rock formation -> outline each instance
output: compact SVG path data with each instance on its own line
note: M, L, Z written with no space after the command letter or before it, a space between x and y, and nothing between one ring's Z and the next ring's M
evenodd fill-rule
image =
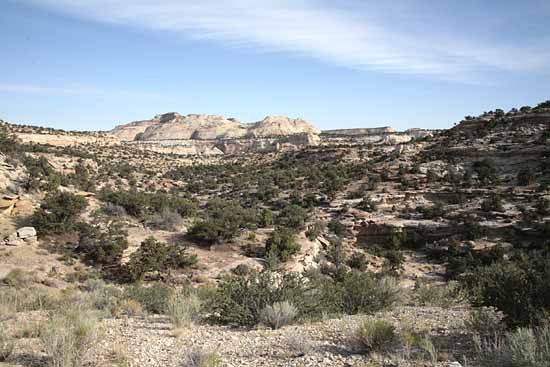
M194 140L207 140L288 136L296 134L317 134L320 132L306 121L301 119L291 119L287 117L277 117L269 116L260 121L249 124L242 123L235 119L212 115L203 115L191 114L184 116L174 112L155 116L152 120L138 121L116 127L110 133L121 140L126 141Z

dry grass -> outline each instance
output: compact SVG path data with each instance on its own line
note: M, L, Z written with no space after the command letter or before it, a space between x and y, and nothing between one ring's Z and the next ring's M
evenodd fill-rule
M282 302L278 302L271 305L266 306L260 313L260 320L263 324L272 328L273 329L278 329L282 327L290 324L296 319L298 312L297 308L293 305L287 301Z
M166 313L175 328L187 327L200 319L201 303L197 296L193 294L176 293L169 298L166 309Z

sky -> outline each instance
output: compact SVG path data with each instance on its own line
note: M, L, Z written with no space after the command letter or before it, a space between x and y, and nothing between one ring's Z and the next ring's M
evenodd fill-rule
M413 127L447 128L467 115L477 115L485 111L532 105L550 99L550 0L376 0L2 0L0 4L0 119L15 123L39 125L70 130L107 130L121 123L146 119L165 112L217 114L247 122L257 121L268 115L284 115L308 120L321 129L388 126L401 130Z

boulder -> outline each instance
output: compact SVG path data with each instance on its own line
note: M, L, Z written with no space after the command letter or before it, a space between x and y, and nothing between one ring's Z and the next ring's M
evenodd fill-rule
M19 229L18 228L17 233L18 237L24 240L28 239L29 238L36 237L37 235L36 229L33 227L24 227Z
M3 242L6 246L17 246L25 243L32 244L37 242L37 233L35 227L22 227L4 239Z

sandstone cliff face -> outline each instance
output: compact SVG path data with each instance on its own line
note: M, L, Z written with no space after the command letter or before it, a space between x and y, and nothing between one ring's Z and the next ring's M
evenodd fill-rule
M213 115L202 115L192 114L184 116L174 112L155 116L152 120L139 121L116 127L110 133L121 140L126 141L138 140L143 141L178 140L208 140L287 136L297 134L319 134L318 130L305 120L299 119L291 119L287 117L267 117L260 121L250 124L244 124L234 119Z
M363 136L380 135L396 133L394 129L386 126L387 127L365 128L342 129L330 130L326 130L322 131L322 135L341 136L358 136L365 135Z
M141 134L148 128L152 126L157 123L156 116L153 120L149 120L133 122L128 124L118 126L109 132L110 134L123 141L129 141L134 140L137 136Z
M248 129L247 136L252 137L288 136L290 135L306 133L311 134L319 134L320 132L308 122L302 119L292 119L282 116L269 116L260 121L255 123Z
M143 133L137 136L135 140L140 140L144 141L151 140L184 139L209 140L211 139L232 138L244 137L246 133L246 128L238 121L220 116L212 115L192 115L182 116L176 113L172 113L161 115L159 119L156 117L153 124L146 129Z
M250 153L285 151L295 150L305 146L319 145L320 137L316 134L303 133L286 136L272 137L221 139L200 140L194 139L158 140L138 140L123 143L139 149L152 151L160 153L166 153L182 155L198 155L207 156L228 154L226 155Z
M45 144L60 147L72 146L82 144L112 144L116 142L111 136L111 138L103 136L87 135L54 134L28 133L15 133L22 143L26 143Z

